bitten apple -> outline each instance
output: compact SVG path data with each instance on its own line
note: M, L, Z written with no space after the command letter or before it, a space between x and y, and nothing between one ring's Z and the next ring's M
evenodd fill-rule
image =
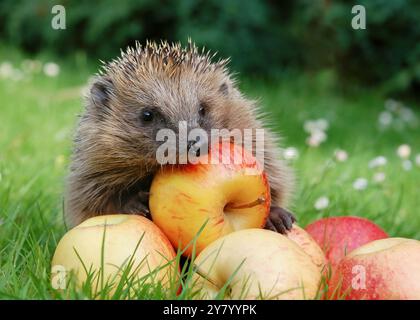
M327 261L324 253L320 247L310 234L296 224L294 224L291 230L287 232L286 236L291 240L297 244L303 251L309 255L314 263L322 272L326 271Z
M165 288L175 282L173 277L178 277L175 259L175 252L169 241L159 228L146 218L134 215L105 215L89 219L67 232L59 242L52 260L52 283L54 287L54 281L59 281L59 272L72 272L76 280L76 284L79 288L86 280L89 272L94 281L92 287L95 288L97 283L100 290L102 280L112 288L117 286L123 272L127 272L130 278L150 275L150 279L145 282L160 282Z
M207 245L224 235L234 231L249 228L258 228L264 226L270 209L270 189L266 175L257 160L245 149L240 146L228 143L221 143L218 148L214 149L207 155L202 155L196 164L189 164L171 167L166 167L157 173L151 185L149 205L153 220L167 236L175 247L185 250L184 254L189 256L193 251L193 239L197 253L204 249ZM200 235L196 237L201 229ZM214 164L213 160L219 163Z
M325 253L326 256L332 267L336 266L342 258L353 250L369 242L380 239L388 238L388 235L378 226L367 219L353 216L344 216L342 217L332 217L320 219L309 225L305 229L315 240Z
M201 298L210 299L215 298L218 294L228 299L312 299L316 297L321 279L321 273L318 267L313 263L311 258L295 243L283 235L272 231L261 229L247 229L228 234L212 243L201 252L194 262L195 272L192 279L194 288L201 294Z
M330 299L334 299L341 298L357 300L362 299L374 300L403 299L420 300L420 241L410 239L398 238L389 238L371 242L349 253L337 266L329 285L329 295Z

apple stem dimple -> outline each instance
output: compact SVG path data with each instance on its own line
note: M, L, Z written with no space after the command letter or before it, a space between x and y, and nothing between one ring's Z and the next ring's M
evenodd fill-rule
M227 204L225 208L228 209L240 209L251 208L258 205L265 203L266 200L265 197L262 196L252 202L237 206L233 206L229 204Z

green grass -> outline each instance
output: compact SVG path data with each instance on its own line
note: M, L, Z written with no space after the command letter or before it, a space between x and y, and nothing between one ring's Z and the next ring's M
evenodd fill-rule
M250 97L259 97L264 108L269 112L274 129L282 135L284 146L295 146L299 152L299 158L290 162L297 174L297 187L291 206L302 226L323 216L336 215L356 215L370 218L386 230L390 235L420 239L420 201L419 192L420 168L413 163L413 168L407 171L402 169L402 161L396 154L397 147L402 144L409 144L414 154L420 153L420 127L406 127L400 130L379 130L377 123L378 114L384 110L385 97L374 90L359 89L344 93L335 84L335 78L328 72L316 75L291 76L275 83L254 79L243 80L241 86ZM49 283L50 261L57 242L65 232L62 216L62 192L70 153L72 133L76 122L76 117L82 110L81 91L91 73L96 69L96 65L87 63L82 54L70 61L60 62L61 72L57 78L49 78L40 73L18 82L0 79L0 298L29 298L39 299L61 297L51 290ZM328 139L317 148L308 147L305 142L307 135L302 128L306 119L326 118L329 122ZM18 67L24 57L18 52L8 49L0 49L0 63L7 59ZM387 166L377 169L369 169L368 164L370 159L383 154L388 160ZM168 294L156 289L138 295L144 298L176 297L173 292ZM370 182L365 190L358 191L353 189L352 184L357 177L365 177ZM327 196L331 202L327 208L319 211L314 208L315 200L322 196ZM350 156L346 162L334 161L334 151L338 148L346 150ZM373 173L382 171L387 175L383 183L372 183ZM419 105L411 105L419 118ZM183 294L180 298L190 298L191 294ZM41 60L48 61L48 57L42 55Z

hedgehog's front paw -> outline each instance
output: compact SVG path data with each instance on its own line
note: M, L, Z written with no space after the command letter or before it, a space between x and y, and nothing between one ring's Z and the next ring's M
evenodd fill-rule
M130 214L134 214L146 216L144 217L151 219L151 217L148 204L149 200L149 192L141 191L140 191L125 204L125 211Z
M276 206L272 206L270 209L270 213L265 228L266 229L278 232L282 234L284 234L293 227L292 226L292 225L296 220L292 213L291 213L284 209Z

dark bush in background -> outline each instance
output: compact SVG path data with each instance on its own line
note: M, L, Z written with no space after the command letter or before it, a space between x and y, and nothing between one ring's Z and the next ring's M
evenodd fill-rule
M351 15L349 16L350 9L354 3L347 1L315 1L305 0L299 2L299 15L295 22L298 29L297 33L303 36L302 44L310 54L305 56L305 64L318 68L320 64L333 66L338 72L343 80L361 82L365 84L375 85L382 83L388 91L419 91L420 79L420 1L398 0L374 0L356 1L365 6L367 15L367 29L362 31L356 31L350 28Z
M185 41L189 35L200 45L204 45L222 56L233 56L232 67L241 72L265 75L281 74L285 69L316 70L327 67L335 69L341 78L349 83L376 85L380 84L389 92L418 92L420 80L420 0L368 0L355 2L342 0L298 0L294 1L220 0L203 1L191 0L164 0L160 1L144 0L63 1L59 2L44 0L32 1L2 0L0 4L0 36L8 42L30 52L49 50L66 55L82 49L95 59L107 59L118 54L120 48L132 44L136 40L144 41L148 39L158 40L164 38L173 41ZM67 17L67 30L58 31L51 29L51 7L55 4L65 5ZM351 26L351 9L354 4L365 5L367 13L367 30L353 30Z

